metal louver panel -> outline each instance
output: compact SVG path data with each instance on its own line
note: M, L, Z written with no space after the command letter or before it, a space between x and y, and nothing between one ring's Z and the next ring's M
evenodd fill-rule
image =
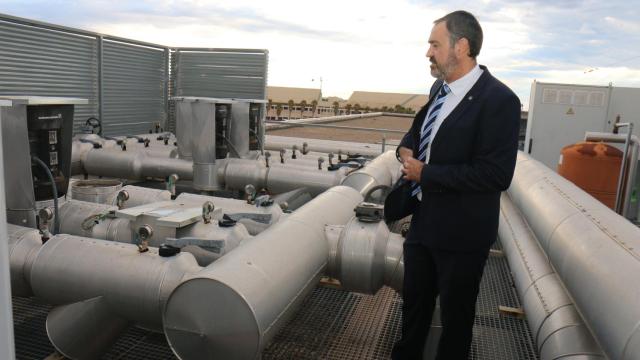
M176 79L178 96L196 96L226 98L261 99L265 99L265 94L267 71L267 62L268 52L264 50L242 50L222 49L218 50L178 49L176 53L177 59Z
M104 40L103 45L103 135L130 135L144 133L153 128L156 123L163 125L166 119L165 106L165 49L145 47L107 40Z
M176 83L176 77L177 65L176 56L177 52L172 49L170 59L170 72L168 89L168 93L169 99L174 96L177 96ZM169 101L168 108L168 113L167 130L175 134L176 129L175 108L175 101Z
M98 115L97 65L97 43L95 37L72 34L64 31L57 31L4 21L0 17L0 95L16 95L87 98L90 104L75 106L74 133L90 117Z

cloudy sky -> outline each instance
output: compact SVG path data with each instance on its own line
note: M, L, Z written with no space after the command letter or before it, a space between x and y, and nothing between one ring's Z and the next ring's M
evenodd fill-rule
M165 0L58 1L54 0L3 0L0 4L0 12L83 29L170 46L256 48L269 50L269 86L320 87L319 78L323 79L322 94L348 97L353 90L426 93L432 81L425 56L432 21L453 10L466 9L477 16L485 32L485 42L478 61L514 90L527 107L532 81L572 83L640 87L640 0L481 0L477 1L361 0L286 1L228 0L175 1Z

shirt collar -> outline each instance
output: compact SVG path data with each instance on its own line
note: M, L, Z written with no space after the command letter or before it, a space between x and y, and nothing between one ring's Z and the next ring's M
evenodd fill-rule
M462 77L456 80L451 83L443 82L448 85L451 91L454 96L464 95L468 90L475 82L479 77L482 72L482 70L477 63L474 68L467 73Z

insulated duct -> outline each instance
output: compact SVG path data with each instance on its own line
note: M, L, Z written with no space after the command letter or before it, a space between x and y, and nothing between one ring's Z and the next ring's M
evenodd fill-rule
M260 352L286 322L299 304L315 286L327 263L329 248L325 236L325 224L344 224L352 217L354 208L363 198L356 190L342 186L337 186L323 193L274 226L201 271L191 276L176 289L168 300L164 316L164 330L171 347L181 359L217 358L230 359L247 359L259 357ZM283 259L286 259L286 271L283 271Z
M273 164L268 167L262 162L242 159L227 159L226 165L220 168L218 176L227 189L234 189L241 190L248 184L252 185L257 189L267 188L273 194L284 193L304 186L313 197L334 186L339 185L345 176L347 169L343 168L333 171L319 170L316 168L294 167L278 164Z
M578 312L575 305L566 292L560 279L551 266L527 223L506 194L502 194L499 230L499 238L508 260L510 269L527 317L527 321L542 360L569 359L593 360L606 358Z
M137 180L143 180L147 178L164 178L172 174L177 174L181 180L191 180L193 177L193 163L186 160L151 156L146 152L140 151L136 152L116 150L100 149L90 149L83 158L83 167L86 172L91 175Z
M640 308L638 304L640 297L640 283L637 279L640 269L640 229L559 175L524 153L519 153L514 178L508 193L514 204L520 209L581 314L604 351L612 359L628 360L637 359L640 349Z

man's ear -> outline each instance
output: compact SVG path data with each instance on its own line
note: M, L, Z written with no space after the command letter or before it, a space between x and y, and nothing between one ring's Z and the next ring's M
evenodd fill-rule
M468 39L463 37L464 38L461 38L457 41L455 46L456 50L456 54L460 56L461 57L464 55L471 57L470 51L470 47Z

